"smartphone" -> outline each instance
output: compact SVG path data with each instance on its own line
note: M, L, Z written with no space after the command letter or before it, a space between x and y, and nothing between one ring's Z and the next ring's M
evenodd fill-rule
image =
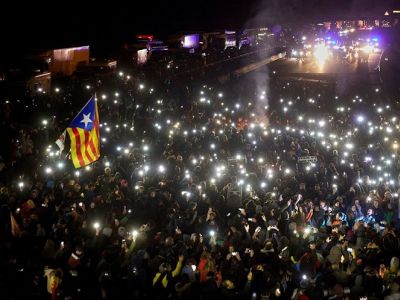
M352 248L347 248L347 251L351 253L353 250Z
M232 256L236 256L238 253L239 252L232 252Z
M61 241L60 245L63 249L64 245L64 241Z

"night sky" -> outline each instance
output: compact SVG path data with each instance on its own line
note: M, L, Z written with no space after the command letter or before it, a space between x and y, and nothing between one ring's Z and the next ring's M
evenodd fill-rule
M65 46L84 43L95 44L117 44L132 37L137 33L153 33L162 36L179 31L225 29L231 28L252 27L269 24L308 21L335 16L358 14L383 13L386 8L400 7L400 0L265 0L261 1L241 0L201 0L197 1L167 0L143 0L94 2L90 5L83 1L54 1L50 4L45 4L35 1L23 5L14 1L2 9L3 16L1 20L2 38L6 49L31 48L46 46Z

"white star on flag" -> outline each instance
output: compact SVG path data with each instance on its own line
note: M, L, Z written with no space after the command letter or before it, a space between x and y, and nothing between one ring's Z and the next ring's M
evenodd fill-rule
M83 113L83 118L80 122L85 124L85 128L86 128L88 123L92 123L92 120L90 118L91 113L86 114L88 115L84 114Z

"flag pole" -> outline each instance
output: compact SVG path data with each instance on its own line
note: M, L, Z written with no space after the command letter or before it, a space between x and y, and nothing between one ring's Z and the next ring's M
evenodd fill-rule
M71 148L67 153L65 157L65 159L67 159L71 152Z

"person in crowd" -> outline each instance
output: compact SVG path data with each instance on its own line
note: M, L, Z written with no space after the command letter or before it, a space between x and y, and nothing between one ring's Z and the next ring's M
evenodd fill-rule
M51 144L69 124L79 108L76 99L87 97L89 91L77 82L66 83L63 92L27 96L20 102L3 104L1 128L6 132L0 151L0 293L4 299L185 299L199 300L226 299L398 299L400 282L399 261L399 210L398 177L400 162L397 141L399 105L395 103L386 104L377 92L361 87L341 96L326 86L287 81L271 76L269 91L261 92L256 80L240 84L235 81L223 87L213 77L208 81L168 76L160 80L143 76L128 79L123 72L94 83L93 88L97 93L100 121L101 155L99 160L79 170L73 169L66 154ZM372 103L367 116L356 118L366 103ZM52 117L40 121L32 120L36 111ZM268 103L259 100L268 96ZM168 72L163 64L162 74Z

